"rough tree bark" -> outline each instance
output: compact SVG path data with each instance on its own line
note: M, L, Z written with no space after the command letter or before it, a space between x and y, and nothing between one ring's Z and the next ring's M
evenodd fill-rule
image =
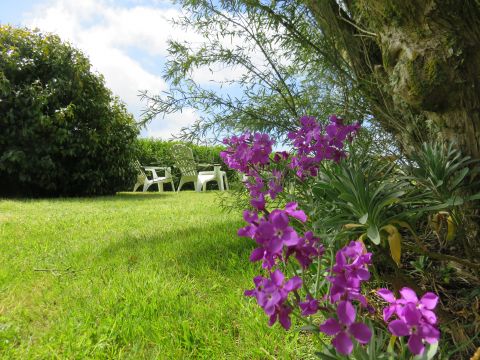
M388 131L395 135L406 152L413 151L423 141L438 138L454 142L464 155L480 159L480 4L478 0L347 0L343 1L327 0L305 0L308 6L326 37L331 38L337 52L349 65L362 92L372 105L372 111L377 121Z

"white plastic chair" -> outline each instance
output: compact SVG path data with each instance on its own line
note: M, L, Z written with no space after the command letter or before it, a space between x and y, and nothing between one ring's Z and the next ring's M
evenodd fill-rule
M163 192L163 183L171 183L172 189L175 193L175 189L170 167L164 167L146 166L142 167L138 160L134 162L138 170L137 181L134 186L133 191L134 193L143 183L143 192L146 192L149 187L154 184L157 184L159 192ZM165 176L158 176L157 171L165 171ZM149 179L145 172L146 170L152 174L152 179Z
M214 165L214 171L205 171L197 172L197 165L194 159L192 150L183 144L176 144L172 146L172 153L176 167L180 169L181 176L177 192L179 192L184 184L189 182L193 182L196 191L199 192L202 190L206 191L206 184L211 181L217 181L220 190L224 191L226 186L227 191L229 189L227 177L225 171L221 171L221 167L218 163Z

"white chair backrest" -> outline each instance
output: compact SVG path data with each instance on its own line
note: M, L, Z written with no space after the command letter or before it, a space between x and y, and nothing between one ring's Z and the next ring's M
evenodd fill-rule
M174 159L175 166L180 169L182 176L197 176L197 167L194 159L192 150L188 147L182 144L176 144L172 146L172 155Z
M137 168L138 176L141 176L146 177L146 175L142 167L141 166L140 162L137 160L136 159L134 163L135 165L136 170Z

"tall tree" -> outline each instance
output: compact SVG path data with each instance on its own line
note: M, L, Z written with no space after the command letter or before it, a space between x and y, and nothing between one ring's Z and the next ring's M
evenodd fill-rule
M327 112L336 109L357 118L368 118L393 135L406 153L412 152L424 141L440 138L453 143L466 155L476 158L480 157L480 7L479 0L398 0L277 0L273 1L241 0L212 2L208 0L182 0L181 4L188 13L181 24L204 34L206 41L203 47L194 49L186 44L171 43L172 59L168 65L166 73L173 85L167 97L156 97L148 115L174 111L203 99L205 117L196 126L231 128L254 127L272 131L285 129L293 118L300 113L322 108ZM244 67L246 75L236 83L243 86L243 97L233 99L201 88L187 76L198 66L209 66L215 63ZM234 37L241 40L236 46L227 47L219 40L223 38ZM263 56L262 66L258 67L252 59L252 53ZM327 98L330 106L324 106Z
M480 157L480 5L479 0L408 0L404 1L386 0L367 1L363 0L305 0L306 4L315 18L324 36L331 39L332 50L344 59L364 97L368 100L376 120L386 129L394 134L407 151L415 148L420 141L438 137L456 144L464 154L476 158Z
M205 134L218 135L231 131L256 130L265 131L281 136L291 130L301 115L307 114L324 118L334 112L348 113L357 120L363 120L367 111L363 100L352 87L352 82L345 65L340 64L336 73L329 66L336 59L324 60L335 55L324 51L324 38L314 25L315 21L305 6L297 6L296 2L285 3L278 14L269 12L270 8L248 1L226 1L219 3L206 0L181 1L186 14L177 24L203 35L204 43L195 44L172 41L169 47L170 55L164 75L171 85L168 92L160 95L143 93L150 105L146 113L145 122L157 116L191 107L203 115L192 127L184 130L183 137L193 139ZM195 71L200 68L220 68L229 70L236 75L229 79L212 81L216 86L201 86L194 78ZM287 23L279 21L278 17L286 19Z

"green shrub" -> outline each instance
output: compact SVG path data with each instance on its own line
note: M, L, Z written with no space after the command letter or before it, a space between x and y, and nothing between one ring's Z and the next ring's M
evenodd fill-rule
M137 145L137 157L142 165L155 165L168 166L172 167L172 174L177 184L181 175L179 171L175 166L172 155L171 149L173 145L180 142L162 140L153 138L146 139L138 139L136 143ZM222 164L222 170L227 171L227 175L230 181L232 181L237 178L236 172L227 168L220 156L220 152L225 149L223 146L202 146L191 144L185 144L192 149L195 161L198 163L204 163L213 164L215 163ZM193 189L193 185L191 183L184 185L183 189ZM209 188L217 186L213 183L208 183ZM211 168L206 169L211 171Z
M138 129L132 116L127 112L125 107L105 86L103 77L92 72L89 60L80 52L54 35L47 35L25 29L19 29L8 26L0 26L0 134L0 194L4 196L18 195L25 196L66 196L111 194L130 185L136 175L132 162L135 152L135 139L138 133Z

